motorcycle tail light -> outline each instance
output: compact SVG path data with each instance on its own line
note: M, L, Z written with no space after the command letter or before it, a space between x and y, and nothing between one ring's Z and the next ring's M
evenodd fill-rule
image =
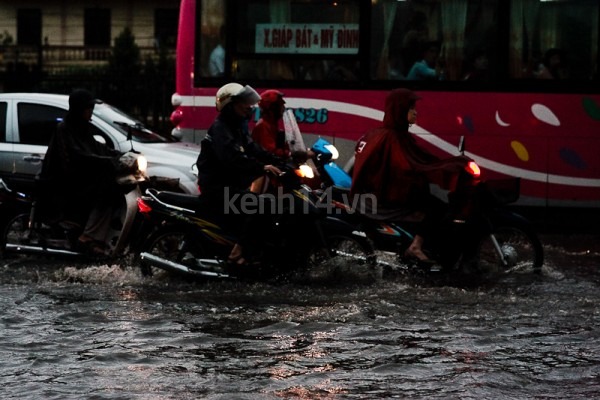
M152 208L149 204L145 202L143 198L138 198L137 201L137 206L140 213L145 214L150 213L152 210Z
M474 177L479 177L481 173L479 166L473 161L470 161L465 168L468 173Z

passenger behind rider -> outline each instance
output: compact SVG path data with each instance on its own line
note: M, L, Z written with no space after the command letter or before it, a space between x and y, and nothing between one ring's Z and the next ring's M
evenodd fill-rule
M408 89L394 89L386 98L383 126L369 131L357 142L351 191L351 195L374 194L378 203L370 211L373 218L391 221L395 220L404 221L409 220L420 221L418 230L404 256L421 263L434 263L423 250L424 239L430 236L437 223L443 216L445 208L442 202L430 193L429 183L434 183L445 189L451 189L456 182L459 171L466 165L467 159L463 157L454 157L442 160L418 145L416 140L409 131L409 127L415 123L417 118L416 101L421 98Z
M116 178L121 153L97 141L92 134L90 121L96 101L92 93L84 89L76 89L69 95L69 109L63 121L60 122L50 141L42 166L40 177L41 191L49 206L51 215L57 215L64 226L83 230L78 239L78 243L82 250L87 251L95 255L105 255L107 250L105 239L109 230L114 208L119 194Z
M279 121L282 119L285 108L284 94L279 91L270 89L261 93L258 105L260 109L260 118L252 131L252 139L264 149L274 155L280 158L285 159L291 156L291 152L285 136L285 132L279 129Z
M252 137L255 142L260 145L263 149L282 160L287 160L291 158L296 161L301 163L315 156L315 153L309 149L305 152L299 151L292 152L286 139L285 132L279 128L279 123L282 118L285 111L285 105L284 94L278 90L270 89L261 93L258 104L260 108L260 119L256 124L252 131ZM252 190L254 192L261 193L265 191L268 184L267 179L260 178L253 183Z
M260 205L260 200L248 201L249 197L258 195L248 190L253 181L267 173L281 175L281 170L271 164L273 157L252 141L248 128L248 121L252 115L254 107L261 98L253 88L235 83L230 83L221 87L216 93L216 107L219 113L201 144L201 150L197 161L198 179L202 202L210 211L227 218L233 218L235 225L239 225L239 240L230 252L228 260L233 265L247 265L257 249L264 234L269 216L265 214L270 207L248 210L253 205Z

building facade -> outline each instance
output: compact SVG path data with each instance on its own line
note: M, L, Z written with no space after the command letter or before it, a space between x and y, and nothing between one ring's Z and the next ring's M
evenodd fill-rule
M19 69L27 71L40 69L47 73L57 73L60 69L78 65L91 65L106 62L115 39L126 28L130 29L141 52L143 57L149 54L157 53L157 49L164 46L173 54L177 35L179 0L115 0L93 1L59 0L21 0L12 2L6 1L0 2L0 74Z

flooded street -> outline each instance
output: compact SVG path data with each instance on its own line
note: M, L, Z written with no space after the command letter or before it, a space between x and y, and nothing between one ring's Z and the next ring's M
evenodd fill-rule
M0 369L3 398L46 399L291 399L437 398L444 399L555 398L600 398L600 241L597 236L558 237L542 236L546 260L541 276L524 271L497 282L473 286L439 285L399 273L376 283L356 281L300 283L187 282L179 279L146 280L131 265L83 265L39 259L3 260L0 270Z

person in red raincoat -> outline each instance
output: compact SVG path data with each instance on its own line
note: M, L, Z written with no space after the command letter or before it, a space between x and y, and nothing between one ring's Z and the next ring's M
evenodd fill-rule
M270 89L261 93L258 104L261 111L261 117L252 131L252 139L265 150L279 158L286 159L292 155L285 139L285 133L279 129L278 124L282 117L285 110L285 102L283 98L284 94L276 90Z
M261 117L252 130L252 139L265 150L283 161L293 158L296 162L304 162L309 158L314 157L314 152L309 149L305 152L298 151L292 152L286 140L285 132L279 128L279 122L282 118L285 111L285 105L284 94L280 91L273 89L268 89L261 93L258 104L261 112ZM260 193L266 190L265 185L269 184L273 186L277 186L276 180L269 182L265 182L265 177L262 177L253 182L251 191Z
M376 211L374 208L372 217L389 220L422 220L420 228L406 252L405 256L423 262L432 262L422 250L424 239L439 218L439 200L430 194L429 183L438 184L442 189L453 190L459 172L469 161L464 157L453 157L446 159L441 159L419 146L415 138L409 131L409 127L417 121L416 101L421 98L408 89L401 88L391 91L386 99L383 126L373 129L360 138L356 146L351 195L372 194L377 198Z

